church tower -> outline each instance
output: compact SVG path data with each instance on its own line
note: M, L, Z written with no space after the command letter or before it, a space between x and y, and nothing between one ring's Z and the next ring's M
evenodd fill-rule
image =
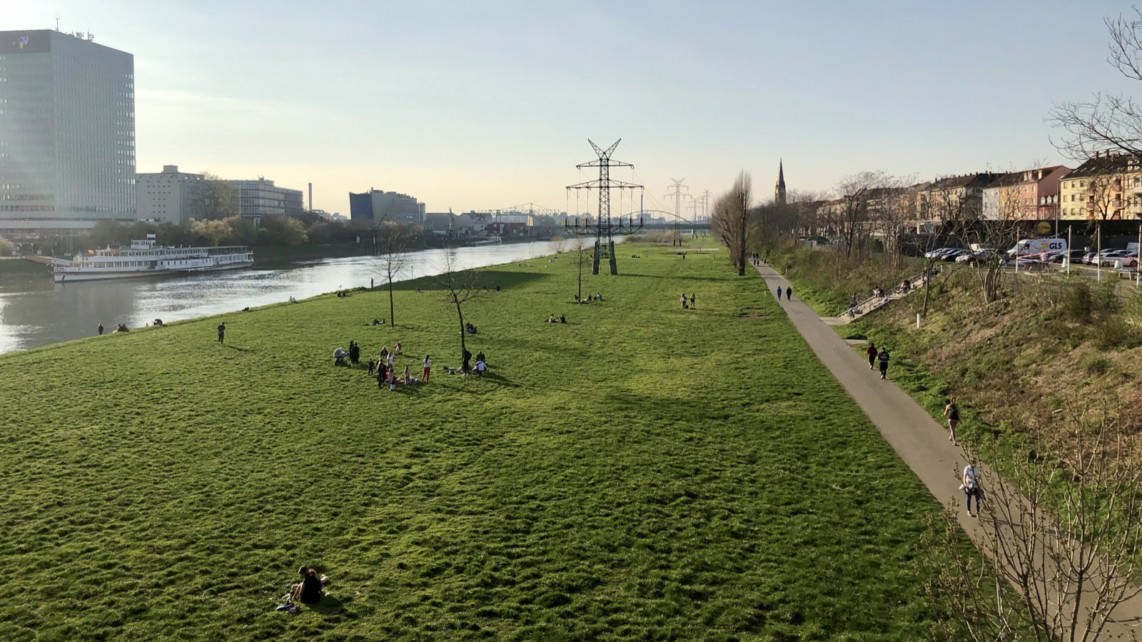
M786 204L786 186L783 173L783 163L779 158L779 174L775 188L774 200L776 204L781 205Z

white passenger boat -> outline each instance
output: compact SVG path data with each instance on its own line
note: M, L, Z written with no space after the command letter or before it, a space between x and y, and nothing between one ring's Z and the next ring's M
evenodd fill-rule
M174 247L158 245L154 234L148 234L145 240L132 240L130 246L95 250L76 255L72 260L56 260L53 264L53 278L56 283L139 277L175 273L193 273L234 269L248 267L253 264L253 252L243 246L197 247Z

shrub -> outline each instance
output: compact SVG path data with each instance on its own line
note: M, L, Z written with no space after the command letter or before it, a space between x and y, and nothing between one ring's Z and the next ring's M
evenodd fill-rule
M1098 326L1098 330L1096 334L1096 343L1099 348L1105 350L1120 348L1132 348L1142 344L1142 337L1136 327L1130 324L1119 315L1102 319Z
M1080 367L1089 374L1094 375L1103 375L1110 371L1112 364L1110 360L1105 356L1100 354L1086 354L1080 361Z

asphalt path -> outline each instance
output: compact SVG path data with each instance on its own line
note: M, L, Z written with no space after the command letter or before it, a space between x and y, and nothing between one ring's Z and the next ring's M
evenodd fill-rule
M866 355L852 347L808 305L800 302L795 292L792 301L782 298L779 304L823 365L827 368L876 427L882 436L941 504L955 503L958 508L954 513L961 527L982 552L987 552L986 520L970 516L966 511L963 494L959 491L960 475L967 461L964 450L949 441L947 427L939 423L907 393L891 382L893 370L890 359L887 380L881 380L879 370L869 371ZM1124 640L1142 639L1142 595L1137 595L1118 606L1101 639ZM755 266L770 294L775 297L778 286L787 289L790 283L768 265L762 263ZM984 489L995 473L983 465L978 464Z

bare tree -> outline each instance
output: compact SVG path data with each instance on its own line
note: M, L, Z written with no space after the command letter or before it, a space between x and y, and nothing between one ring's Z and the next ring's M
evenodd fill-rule
M1054 106L1048 115L1048 121L1063 131L1061 139L1051 141L1067 157L1082 162L1102 151L1114 150L1142 159L1142 105L1129 95L1113 95L1098 93L1088 100L1064 102ZM1110 40L1107 62L1128 79L1142 81L1142 11L1135 6L1134 13L1104 18Z
M751 197L751 179L743 170L738 176L729 192L718 198L715 202L711 219L712 228L719 238L729 249L731 262L741 276L745 274L750 230L750 217L749 204Z
M1091 217L1097 217L1097 221L1105 221L1111 218L1118 218L1119 210L1114 207L1116 200L1116 194L1118 194L1118 204L1121 205L1121 196L1118 192L1121 179L1118 175L1099 175L1091 176L1087 184L1085 196L1087 209Z
M1034 632L1035 640L1096 640L1107 636L1118 640L1125 627L1114 619L1119 607L1139 594L1140 588L1134 584L1142 565L1142 442L1116 399L1089 400L1075 396L1065 401L1061 409L1038 420L1028 431L1027 456L1013 458L1009 475L1018 485L998 475L986 474L981 487L986 490L982 550L986 569L970 563L957 565L935 575L931 580L959 600L967 587L977 587L979 592L957 603L961 624L973 640L1011 639L995 635L1016 626ZM1002 578L1016 589L1016 600L1005 600L1002 586L987 587L989 575ZM953 515L948 513L948 528L957 529Z
M382 259L382 268L388 292L389 306L389 327L395 327L395 311L394 282L404 268L411 239L409 231L396 223L384 222L375 232L377 250Z
M867 248L867 240L871 231L869 223L870 201L874 191L886 186L889 180L882 171L864 171L844 178L837 188L844 200L843 208L837 222L843 246L846 256L852 257L855 251L858 258L863 257Z
M989 248L977 255L974 262L974 268L984 305L999 299L1004 271L1004 252L1006 248L1013 247L1019 239L1021 229L1019 223L1026 208L1022 195L1017 190L1001 189L998 195L997 211L995 219L984 219L966 230L969 239L974 237L976 243Z
M579 302L583 301L582 288L584 265L590 261L591 257L587 252L589 245L587 239L581 236L576 236L573 245L573 249L576 255L577 271L577 290L576 301Z
M469 354L466 347L467 327L463 312L463 305L468 302L480 296L478 273L473 271L458 271L455 262L454 248L449 248L445 253L444 270L437 278L446 291L448 304L454 306L457 316L461 353L461 363L466 361L465 356Z

